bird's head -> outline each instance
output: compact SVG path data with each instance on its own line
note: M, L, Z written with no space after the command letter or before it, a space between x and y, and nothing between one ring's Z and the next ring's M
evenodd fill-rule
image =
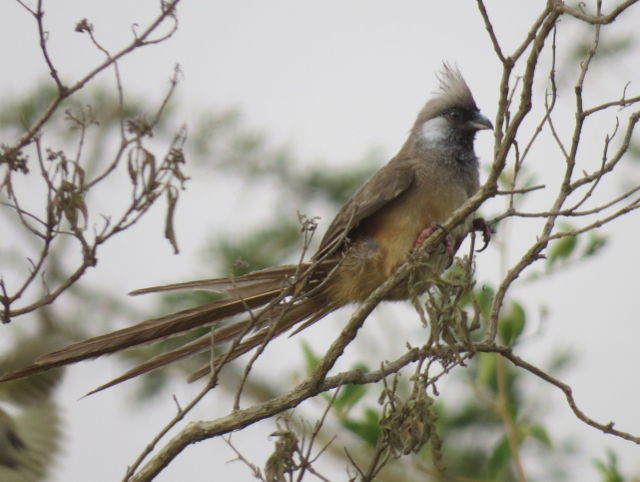
M445 63L442 70L439 74L440 88L435 97L429 100L418 116L413 129L412 134L421 146L429 148L449 147L456 146L467 148L471 148L475 134L478 130L493 129L492 124L488 118L481 114L477 106L469 88L458 69Z

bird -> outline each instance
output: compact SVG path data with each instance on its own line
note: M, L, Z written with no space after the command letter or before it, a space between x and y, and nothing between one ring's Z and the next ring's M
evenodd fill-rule
M23 440L18 436L15 421L6 411L0 408L0 466L4 466L9 468L14 469L19 465L19 461L20 453L27 448Z
M81 341L36 359L31 365L0 377L0 381L15 379L52 368L171 338L201 327L212 327L208 333L177 349L155 356L91 392L101 390L199 352L210 350L213 344L232 342L227 352L192 375L190 381L208 375L212 368L237 357L290 330L295 334L341 307L354 303L361 303L419 248L448 217L479 189L479 161L474 149L476 132L493 128L491 121L481 113L468 86L458 68L445 62L437 75L438 89L419 112L406 140L396 155L357 190L338 212L323 236L315 253L305 262L268 268L237 277L194 281L134 290L133 295L183 290L208 290L224 294L224 298ZM488 236L489 227L479 218L471 219L472 215L445 234L445 242L430 254L427 262L422 265L420 276L399 283L385 294L385 300L403 300L424 292L429 286L428 280L446 269L465 236L472 230L481 230ZM221 321L245 313L246 319L219 326Z

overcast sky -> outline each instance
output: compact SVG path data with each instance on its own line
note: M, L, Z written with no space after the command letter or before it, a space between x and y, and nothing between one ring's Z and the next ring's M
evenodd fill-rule
M138 51L121 63L128 94L158 100L167 87L174 64L179 63L184 74L177 96L182 105L176 124L185 123L203 106L239 109L247 124L266 133L273 145L287 145L301 163L323 161L329 169L355 160L374 147L391 157L404 140L418 110L437 86L434 75L444 59L456 63L469 83L480 108L490 119L495 116L500 67L474 2L447 2L358 0L313 2L256 0L225 2L185 1L179 10L180 29L170 41ZM586 413L601 422L616 421L616 428L640 435L638 365L637 268L640 256L637 246L637 213L603 230L614 237L601 256L566 271L541 285L519 284L513 292L533 309L543 303L550 309L543 336L533 337L522 353L533 362L545 360L555 348L570 347L579 354L579 362L563 379L572 386L578 403ZM101 380L116 374L120 367L102 360L71 369L61 397L72 428L56 480L116 480L175 409L169 394L140 413L132 412L120 387L81 401L79 397ZM118 296L141 286L188 279L204 235L229 223L240 223L253 215L238 213L238 209L260 211L260 200L248 195L239 201L212 172L211 179L195 179L183 197L177 224L183 255L173 256L169 247L154 234L155 245L145 242L161 221L161 212L155 214L156 223L115 240L87 281L110 288ZM44 3L51 53L63 79L71 81L90 70L102 58L84 37L73 31L76 22L85 16L95 26L96 36L114 50L128 42L133 22L144 27L155 12L157 0L94 2L68 0ZM47 76L38 48L34 21L15 1L0 4L3 75L0 79L2 95L22 95ZM604 435L574 419L559 391L544 387L553 406L551 432L560 437L572 432L586 450L574 472L594 481L591 458L603 458L605 446L620 452L623 468L640 474L640 456L636 446ZM234 454L218 440L187 449L158 480L213 480L214 467L221 480L248 480L250 474L240 463L224 464ZM499 37L508 51L520 41L544 2L504 2L487 2ZM638 66L636 61L601 74L602 82L590 86L596 94L615 98L628 80L632 95L640 91ZM477 260L480 279L496 279L500 269L495 249ZM541 152L535 162L542 178L552 175L561 159ZM480 132L476 149L483 161L491 161L492 136ZM263 422L252 435L267 452L270 448L263 442L274 427ZM195 417L212 418L218 395L198 409ZM622 32L639 23L638 9L621 21ZM194 390L177 382L172 388L184 402ZM572 25L565 25L562 43L571 41ZM205 207L214 202L229 208L218 212ZM631 182L640 180L638 171L628 170ZM331 335L317 331L312 337L329 340ZM103 75L99 82L108 84L111 75ZM570 107L571 99L559 99Z

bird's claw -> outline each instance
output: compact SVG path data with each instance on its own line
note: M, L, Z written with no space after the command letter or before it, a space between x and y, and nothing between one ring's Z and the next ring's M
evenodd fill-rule
M475 218L472 223L472 230L481 232L482 234L484 244L482 248L476 251L481 252L485 250L488 246L492 236L494 232L489 224L482 218Z
M427 238L431 236L437 229L441 229L445 234L442 242L445 248L447 254L450 259L453 260L454 254L454 248L448 233L446 229L441 225L437 223L432 223L430 226L421 231L418 237L414 243L414 249L418 249L423 245Z

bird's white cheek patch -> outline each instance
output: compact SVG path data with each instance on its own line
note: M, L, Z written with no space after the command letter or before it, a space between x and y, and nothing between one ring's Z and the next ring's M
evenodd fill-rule
M447 136L448 127L446 119L442 117L436 117L425 122L422 127L421 132L423 140L427 143L432 144L440 143L446 140Z

